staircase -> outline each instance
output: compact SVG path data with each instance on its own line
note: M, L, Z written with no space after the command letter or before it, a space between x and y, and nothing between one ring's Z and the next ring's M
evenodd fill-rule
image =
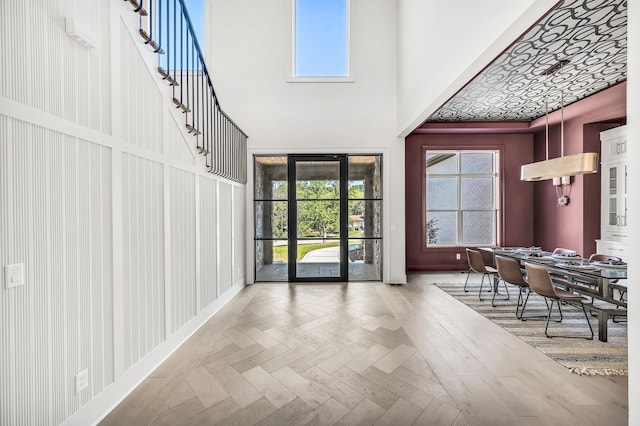
M247 136L240 128L222 109L216 94L188 13L183 0L123 0L130 3L133 11L139 15L139 33L142 41L158 55L158 63L157 70L159 77L171 87L173 92L173 105L184 115L186 132L193 137L197 152L205 157L205 164L208 172L243 184L247 182Z

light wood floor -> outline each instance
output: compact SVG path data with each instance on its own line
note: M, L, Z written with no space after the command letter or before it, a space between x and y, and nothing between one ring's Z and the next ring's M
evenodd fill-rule
M411 274L407 286L391 286L378 283L321 284L309 285L265 284L248 286L204 326L103 420L102 425L254 425L338 424L427 425L627 425L627 377L579 377L435 287L431 283L465 279L461 273L446 274Z

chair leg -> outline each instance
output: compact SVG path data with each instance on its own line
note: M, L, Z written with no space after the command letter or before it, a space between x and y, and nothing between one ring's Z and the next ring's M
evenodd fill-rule
M560 308L560 300L551 300L551 304L549 308L545 329L545 335L549 338L555 337L574 338L583 338L589 340L593 340L594 336L594 332L589 320L584 304L582 302L581 305L584 316L590 331L590 337L582 336L574 335L576 336L564 335L549 335L548 330L549 321L551 317L552 310L554 302L557 303L559 310Z
M499 279L499 281L502 281L504 285L506 293L506 298L502 299L505 300L510 300L510 297L507 286L506 281ZM492 299L492 306L495 307L495 298L497 293L498 295L498 290L499 282L498 282L495 287L494 293Z
M467 275L464 287L464 291L467 292L468 292L467 288L467 284L468 282L469 276L472 271L473 270L469 269Z
M486 276L489 280L490 281L491 279L491 275L487 273L483 273L480 286L478 296L480 301L481 300L486 300L481 297L482 291L484 284L484 280ZM493 286L490 282L489 284L489 289L486 291L489 292L493 291Z
M551 338L554 337L548 334L548 329L549 321L551 317L552 310L554 302L554 300L552 300L550 305L549 308L547 315L545 330L545 335L549 338ZM545 300L546 302L546 297Z
M478 295L479 299L479 300L483 300L481 296L482 292L483 283L484 283L485 274L483 274L482 277L480 286Z
M548 317L544 315L524 317L524 311L525 311L528 300L529 297L532 292L531 290L527 290L527 295L524 301L521 312L520 311L520 316L516 318L523 320L521 321L526 321L532 319L545 319ZM547 304L547 308L549 308L548 302L547 301L545 297L545 303ZM522 287L521 290L522 292Z
M562 322L563 318L563 313L562 313L560 300L556 300L556 302L558 309L560 317L559 320L553 320L556 322ZM552 307L553 305L553 299L552 301Z
M522 286L519 286L519 290L517 303L516 308L516 317L517 319L521 319L522 317L522 315L523 311L520 315L518 314L520 306L522 306L524 303L524 299L522 294L523 288Z
M592 327L585 309L584 303L581 303L581 305L585 318L586 321L589 327L591 336L589 336L591 337L586 339L590 340L593 340L594 336L593 328Z

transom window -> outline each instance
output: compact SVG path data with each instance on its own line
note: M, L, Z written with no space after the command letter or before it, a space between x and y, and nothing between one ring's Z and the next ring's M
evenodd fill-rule
M349 0L292 0L293 4L294 33L293 53L294 57L293 66L293 77L349 77L349 35Z
M426 150L426 165L426 247L455 246L496 245L498 209L497 190L497 151L456 151Z

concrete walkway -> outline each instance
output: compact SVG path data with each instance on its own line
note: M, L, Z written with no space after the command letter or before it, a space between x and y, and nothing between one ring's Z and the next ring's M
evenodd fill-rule
M302 259L300 263L340 263L340 246L324 248L313 250L307 253Z

